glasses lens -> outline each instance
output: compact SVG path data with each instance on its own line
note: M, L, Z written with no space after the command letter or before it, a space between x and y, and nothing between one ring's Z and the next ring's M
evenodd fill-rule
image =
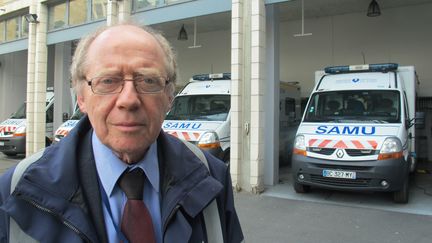
M165 85L163 78L159 77L138 76L134 78L134 80L137 92L142 93L154 93L159 92L164 89Z
M93 92L101 94L106 94L119 92L120 91L123 84L123 78L121 77L110 76L106 76L104 77L98 77L93 79L91 83Z

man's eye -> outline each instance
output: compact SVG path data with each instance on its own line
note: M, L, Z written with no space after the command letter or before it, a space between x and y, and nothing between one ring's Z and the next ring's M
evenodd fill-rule
M146 84L156 84L157 83L157 79L155 78L145 78L144 81Z
M105 77L101 79L100 82L101 84L105 85L109 85L114 84L119 82L119 79L114 77Z
M137 77L135 78L136 82L141 83L145 85L151 85L158 84L158 78L154 77Z

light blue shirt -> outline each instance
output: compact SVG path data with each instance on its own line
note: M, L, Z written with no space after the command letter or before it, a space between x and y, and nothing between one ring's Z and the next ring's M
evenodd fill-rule
M162 243L162 232L161 219L160 200L159 171L157 153L157 143L155 142L150 146L144 158L133 166L129 166L118 158L108 147L101 143L93 131L92 140L93 150L97 171L102 185L107 195L111 210L111 217L107 207L103 204L103 210L109 242L121 242L114 225L117 225L119 230L121 227L121 220L123 209L127 199L125 194L118 186L117 181L123 172L129 167L134 168L138 167L142 168L148 178L145 182L144 189L143 200L151 215L153 223L157 243Z

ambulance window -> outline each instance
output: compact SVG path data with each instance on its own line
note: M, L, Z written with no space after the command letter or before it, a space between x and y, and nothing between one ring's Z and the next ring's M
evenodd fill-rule
M71 117L70 119L73 120L77 120L81 119L84 114L81 112L79 108L78 108Z
M46 123L52 123L53 121L53 111L54 105L51 105L46 112Z
M190 96L177 96L174 101L171 109L167 115L166 120L200 120L219 121L223 121L227 118L230 108L230 95L192 95Z
M396 123L400 121L400 98L399 92L387 90L348 90L346 91L336 91L315 93L311 96L311 100L305 114L305 121L314 122L337 122L342 120L345 122L352 122L365 121L375 123Z
M292 115L294 111L294 118L295 116L295 99L291 98L286 98L285 101L285 115L292 116Z
M409 110L409 108L407 104L408 104L406 93L404 90L404 102L405 100L404 104L405 102L404 107L405 116L407 119L411 119L413 117L410 117Z
M20 108L10 117L13 119L25 119L26 117L26 103L22 104Z

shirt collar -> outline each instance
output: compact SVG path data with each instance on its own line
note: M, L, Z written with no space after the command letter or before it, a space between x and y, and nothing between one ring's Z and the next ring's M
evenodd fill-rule
M159 193L159 166L157 152L157 145L156 141L151 144L146 154L142 160L135 164L131 166L121 161L112 151L112 150L102 143L93 130L92 139L93 150L97 171L102 185L106 192L108 197L111 196L117 181L123 172L129 167L134 168L139 167L143 169L150 183L155 191Z

